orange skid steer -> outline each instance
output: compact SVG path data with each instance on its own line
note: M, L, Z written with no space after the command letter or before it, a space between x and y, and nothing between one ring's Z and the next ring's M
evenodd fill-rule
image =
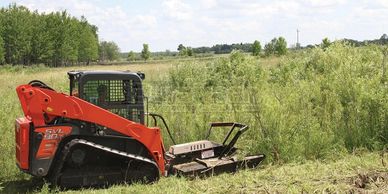
M157 114L145 112L144 97L142 87L142 81L145 77L144 73L124 71L68 71L70 82L70 95L58 92L54 90L42 82L37 80L32 81L28 84L18 86L16 90L25 116L15 120L16 152L17 166L23 171L34 176L45 178L55 185L65 188L89 187L123 183L130 183L135 181L148 182L156 181L161 175L196 176L207 176L224 172L234 172L241 168L253 168L260 164L266 156L262 154L238 159L235 155L237 149L234 145L240 136L248 129L247 125L236 123L212 123L205 139L200 141L180 144L176 144L163 117ZM157 121L161 121L175 145L165 150L160 127L152 127L148 125L148 120L154 121L152 126L157 126ZM222 143L218 143L208 140L213 129L221 127L229 127L230 129Z

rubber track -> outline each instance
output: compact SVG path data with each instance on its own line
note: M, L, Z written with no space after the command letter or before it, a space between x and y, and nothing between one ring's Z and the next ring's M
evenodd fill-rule
M54 165L54 168L50 176L50 181L54 184L52 185L57 186L60 173L64 164L68 154L69 154L72 147L80 144L85 145L114 154L141 161L154 165L157 169L159 169L157 163L152 160L149 159L138 155L131 154L117 150L107 147L88 141L81 139L73 139L65 145L61 155L59 156L61 156Z

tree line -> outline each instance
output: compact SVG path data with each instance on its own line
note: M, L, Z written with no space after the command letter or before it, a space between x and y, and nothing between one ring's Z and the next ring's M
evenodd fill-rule
M213 52L216 54L225 54L229 53L234 50L240 50L244 52L252 52L252 43L234 43L232 44L217 44L211 47L204 47L192 48L193 52L196 53L208 53Z
M64 65L83 64L88 64L93 61L102 60L113 60L117 58L120 52L118 46L113 42L104 41L99 44L99 38L97 33L98 29L95 25L90 24L85 17L78 18L70 16L66 11L60 11L48 13L40 13L36 10L31 12L27 7L10 4L8 7L0 9L0 64L22 64L26 65L35 64L44 64L55 67Z
M252 43L245 43L223 44L217 44L211 47L199 47L197 48L187 47L179 43L178 48L177 48L179 55L184 56L191 56L195 54L213 53L216 54L226 54L230 53L234 50L239 50L247 53L251 53L255 56L263 55L267 56L272 55L283 55L287 53L287 43L284 37L277 37L279 38L274 38L264 46L264 50L262 47L260 41L256 40ZM262 53L262 49L265 52Z
M249 43L231 44L232 45L224 44L220 45L218 44L212 47L202 47L194 48L187 46L182 45L184 44L179 44L177 48L177 52L172 51L168 50L160 52L151 52L148 44L143 44L143 48L140 53L136 53L133 51L126 53L122 53L120 57L124 58L128 61L135 61L141 59L147 61L153 55L154 58L172 57L181 56L194 56L206 54L212 53L217 54L228 54L235 50L239 50L243 52L250 52L254 56L262 56L279 55L283 55L287 53L287 41L282 37L278 37L280 38L275 38L265 45L264 49L264 53L262 53L262 47L260 42L256 39L253 43Z

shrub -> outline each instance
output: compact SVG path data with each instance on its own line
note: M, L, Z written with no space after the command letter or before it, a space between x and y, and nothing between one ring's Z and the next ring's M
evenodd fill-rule
M345 150L351 151L356 148L363 147L370 149L383 149L388 143L388 92L386 83L381 81L383 74L381 63L383 57L380 47L371 45L364 47L355 48L345 43L333 43L329 48L315 48L302 53L298 56L288 56L281 62L277 68L263 69L257 62L254 57L247 56L237 51L233 51L229 57L205 63L189 63L173 69L163 83L161 95L157 97L161 106L155 107L156 111L163 113L169 120L179 143L202 139L208 123L212 121L235 121L249 124L250 128L238 144L251 154L263 152L268 155L271 161L285 162L293 160L316 159L321 159L341 153ZM217 135L223 137L220 130Z

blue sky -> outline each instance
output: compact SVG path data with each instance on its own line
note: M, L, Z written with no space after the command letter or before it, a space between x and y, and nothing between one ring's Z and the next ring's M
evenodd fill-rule
M300 29L300 41L302 45L319 43L325 36L332 40L346 38L361 40L378 38L383 34L388 32L388 0L377 0L373 1L363 0L221 0L150 0L146 1L106 0L0 0L0 6L4 7L13 2L41 12L46 12L66 10L72 15L78 17L84 15L91 24L98 25L100 40L115 41L123 51L140 51L143 43L149 43L151 51L175 50L180 43L193 47L206 46L223 43L234 43L260 41L263 45L274 37L281 36L285 37L289 45L296 44L296 29Z

